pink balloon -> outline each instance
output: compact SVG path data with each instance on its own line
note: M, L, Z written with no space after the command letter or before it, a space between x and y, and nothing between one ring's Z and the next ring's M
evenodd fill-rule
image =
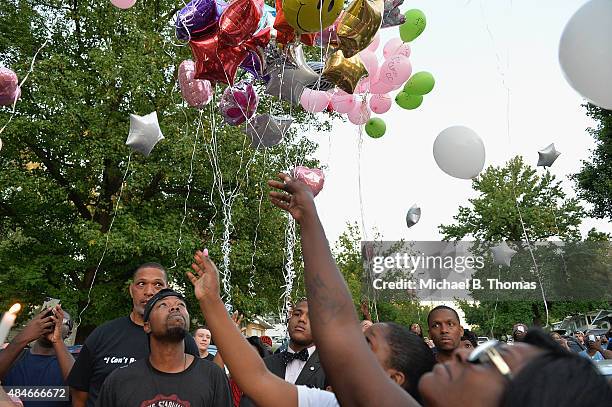
M374 94L370 99L369 104L370 108L373 112L377 114L381 114L385 113L391 109L392 103L391 97L387 94Z
M354 94L361 94L369 92L372 81L369 76L361 78L357 85L355 89Z
M376 75L379 69L377 56L373 52L366 50L359 52L360 58L365 67L368 72L368 76L372 77Z
M316 197L323 187L325 178L322 170L317 168L313 169L303 166L297 166L292 172L292 176L297 179L309 186L314 196Z
M412 72L412 67L408 58L402 55L394 55L384 61L379 71L378 81L377 84L380 83L380 87L374 87L380 91L375 92L372 90L373 93L387 93L392 90L399 89L409 78Z
M313 113L322 111L326 109L329 104L330 100L330 96L327 92L323 91L319 91L306 88L303 92L300 99L301 104L304 109L309 112Z
M193 61L189 60L185 60L180 64L178 73L179 85L183 98L190 107L201 108L208 104L212 98L213 93L211 83L207 80L200 80L194 79L195 71L195 65Z
M367 104L364 100L357 103L355 107L352 111L348 113L348 118L350 122L356 125L362 125L366 123L370 119L371 113L370 109L369 109Z
M0 68L0 105L12 105L16 99L20 97L21 93L20 89L18 85L18 79L15 73L11 70L7 68Z
M331 103L335 111L343 114L348 113L355 108L356 102L354 96L343 91L339 89L331 97Z
M383 50L383 54L386 59L394 55L402 55L406 57L410 57L411 53L411 49L409 43L402 42L401 38L393 38L387 42Z
M114 6L119 8L122 9L128 9L132 7L136 2L136 0L111 0L111 2Z
M375 52L378 48L380 44L380 35L381 34L377 33L374 38L372 42L366 49L367 50L371 52Z

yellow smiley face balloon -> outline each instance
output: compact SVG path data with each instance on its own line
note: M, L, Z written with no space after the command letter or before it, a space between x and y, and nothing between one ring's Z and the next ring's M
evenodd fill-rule
M283 12L288 23L299 33L318 32L333 24L340 14L343 7L343 0L283 0L282 3Z

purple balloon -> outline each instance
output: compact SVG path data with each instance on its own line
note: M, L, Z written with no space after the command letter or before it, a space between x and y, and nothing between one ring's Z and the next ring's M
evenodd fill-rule
M214 27L218 21L223 10L228 6L223 0L192 0L178 13L175 25L177 38L183 40L189 40L201 37Z

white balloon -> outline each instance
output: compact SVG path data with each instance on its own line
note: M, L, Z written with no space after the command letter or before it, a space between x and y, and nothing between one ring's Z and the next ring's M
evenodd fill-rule
M129 146L136 151L146 156L150 154L153 148L159 141L165 139L160 128L156 111L151 113L144 116L140 116L135 114L130 114L130 130L125 144Z
M562 34L559 49L559 59L561 67L568 83L579 93L594 104L606 109L612 109L612 0L592 0L579 9L571 18L567 24Z
M482 171L485 161L485 149L483 141L472 129L462 126L452 126L442 131L437 137L433 146L433 152L434 158L439 167L446 173L456 178L467 179L475 178Z

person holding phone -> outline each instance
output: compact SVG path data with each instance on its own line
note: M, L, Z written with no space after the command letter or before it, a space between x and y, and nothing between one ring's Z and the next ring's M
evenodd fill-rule
M588 357L592 360L597 361L612 358L609 351L603 351L601 344L601 339L590 333L585 340L587 349L579 353L584 357Z

